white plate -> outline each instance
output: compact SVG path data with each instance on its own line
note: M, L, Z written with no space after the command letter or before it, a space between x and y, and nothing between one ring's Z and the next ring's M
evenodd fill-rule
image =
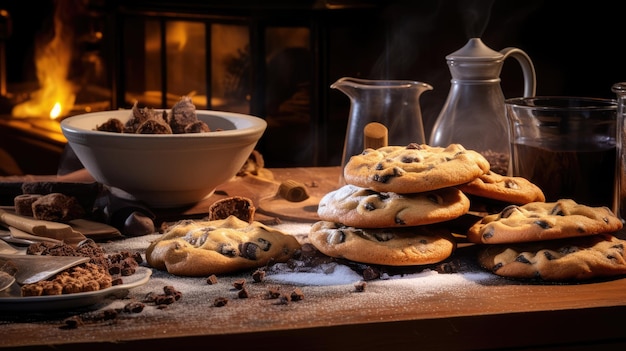
M119 298L125 297L128 293L129 289L143 285L147 283L152 273L151 269L144 267L138 267L134 275L123 277L123 284L113 286L102 290L80 293L57 295L21 297L20 286L16 283L8 289L0 293L0 311L31 312L37 312L72 309L83 307L96 304L111 296Z

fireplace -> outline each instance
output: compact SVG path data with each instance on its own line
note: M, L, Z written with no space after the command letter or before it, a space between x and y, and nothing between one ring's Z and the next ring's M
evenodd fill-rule
M331 37L359 20L374 21L375 5L372 1L340 0L335 2L291 1L266 2L258 5L253 1L233 1L229 3L205 1L158 2L144 1L66 1L49 3L49 17L41 16L44 23L49 23L47 35L38 35L35 45L48 45L43 49L35 49L33 70L43 69L43 73L37 73L38 84L23 82L4 94L0 133L8 135L0 143L0 147L16 155L24 173L51 173L62 156L64 140L56 124L65 117L85 112L131 107L133 103L154 108L169 108L183 95L190 96L198 109L210 109L251 114L266 119L268 128L258 147L268 167L321 166L339 163L347 112L342 110L341 118L334 120L329 115L329 87L335 78L330 74ZM34 155L45 148L47 165ZM60 90L66 85L66 93L52 97L49 90ZM23 18L11 18L13 24Z

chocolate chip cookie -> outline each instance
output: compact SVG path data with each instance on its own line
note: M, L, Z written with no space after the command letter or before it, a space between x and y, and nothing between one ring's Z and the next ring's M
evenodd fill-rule
M251 223L241 220L234 216L230 216L225 219L212 221L194 220L183 220L169 227L165 233L148 247L146 251L146 258L149 265L157 269L166 270L171 274L183 276L208 276L212 274L223 274L263 266L270 262L286 262L300 248L300 244L294 237L255 221Z
M470 203L468 198L459 190L452 187L417 193L403 194L388 192L377 192L373 190L349 184L328 193L320 200L317 212L321 220L341 223L345 225L366 228L405 227L437 223L457 218L468 212Z
M331 257L342 258L361 263L395 266L423 265L440 262L449 257L456 248L456 243L452 235L447 229L437 226L418 226L414 227L378 229L373 228L369 229L357 228L326 221L318 221L312 225L309 235L310 242L321 252Z
M504 176L490 171L467 183L456 187L467 194L478 196L507 203L521 205L532 202L542 202L546 200L543 192L539 187L523 177L518 177Z
M485 216L482 220L470 227L467 234L467 238L470 242L491 244L527 242L584 236L605 233L612 233L622 229L623 223L608 207L591 207L577 203L570 199L563 199L556 202L534 202L520 206L512 205L507 207L499 213Z
M513 278L525 278L551 281L584 280L599 277L608 277L626 274L626 258L624 252L626 242L610 234L594 235L556 240L514 244L484 245L479 252L478 260L483 267L498 275Z
M466 150L461 144L452 144L445 148L431 146L424 144L411 144L407 146L389 146L376 149L366 149L361 154L352 156L344 168L344 176L346 183L381 192L411 193L428 191L468 183L483 174L488 172L490 168L489 162L478 152L471 150Z

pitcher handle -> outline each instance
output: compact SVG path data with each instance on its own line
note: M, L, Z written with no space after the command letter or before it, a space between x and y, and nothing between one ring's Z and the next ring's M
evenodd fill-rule
M524 97L530 97L535 96L536 92L536 76L534 67L532 62L530 58L523 50L516 48L505 48L499 52L504 55L505 60L508 56L515 58L519 62L521 66L523 71L524 81Z

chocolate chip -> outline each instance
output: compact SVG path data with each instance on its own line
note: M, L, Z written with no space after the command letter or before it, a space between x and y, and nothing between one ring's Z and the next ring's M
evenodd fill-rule
M327 242L332 245L337 244L339 244L345 242L346 236L344 232L340 230L335 230L337 231L332 231L328 237L327 238Z
M501 211L500 218L507 218L511 216L514 212L519 211L519 207L516 205L510 205L506 207Z
M406 149L414 149L421 150L422 148L423 147L419 144L415 143L411 143L407 145Z
M509 180L511 179L505 181L505 187L511 189L520 189L520 187L518 183L513 180Z
M365 209L369 211L377 210L376 209L376 205L371 202L367 202L364 206Z
M545 252L544 250L544 256L547 258L545 259L552 260L557 258L551 253L552 252L546 250Z
M550 213L551 215L555 215L562 216L566 215L563 208L562 207L558 202L552 209Z
M397 224L401 225L405 225L405 223L401 218L395 217L394 222Z
M384 169L384 165L382 163L378 163L375 167L375 170L382 170Z
M564 255L566 254L573 253L578 251L578 247L574 246L566 246L559 249L559 252Z
M516 257L515 261L518 262L526 264L530 264L531 262L522 254Z
M385 232L376 232L378 233L374 233L374 236L377 241L381 242L385 242L393 239L394 237L395 236L391 233Z
M254 243L250 242L245 242L241 244L240 245L240 256L244 258L252 260L256 260L258 256L257 253L260 249L258 245Z
M492 267L492 271L495 272L501 268L503 267L503 263L498 263L496 264Z
M428 193L426 196L428 200L436 204L442 204L443 202L443 198L437 194L433 193Z
M494 235L494 229L491 225L482 235L483 239L489 239L493 237Z
M408 163L416 162L420 161L416 158L408 156L404 156L401 158L401 162L404 163Z
M389 180L393 178L393 175L381 175L375 174L374 176L373 174L372 180L376 182L382 183L384 184L389 182Z
M218 252L223 255L229 257L235 257L237 253L235 249L229 244L223 244L223 243L219 245L217 251Z
M547 222L544 220L538 220L533 223L539 226L543 229L547 229L551 228L551 225Z
M265 239L261 238L260 237L257 241L260 247L263 251L268 251L271 249L272 243L269 241Z

